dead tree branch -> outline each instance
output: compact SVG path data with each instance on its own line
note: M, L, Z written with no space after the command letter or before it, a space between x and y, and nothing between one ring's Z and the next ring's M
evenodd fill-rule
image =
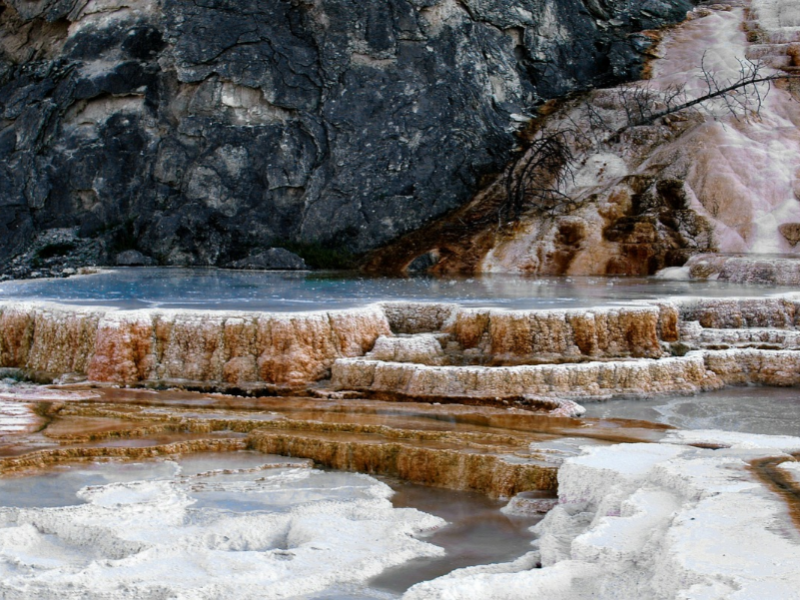
M700 63L701 74L699 78L704 89L698 97L691 97L686 84L673 84L658 90L647 84L620 87L612 92L616 95L610 117L587 100L572 114L561 115L554 125L545 125L516 163L507 170L505 176L505 201L498 213L499 224L516 220L526 211L532 209L550 212L573 205L576 199L569 196L567 192L579 167L579 155L618 140L621 134L633 128L651 125L668 116L717 101L717 106L737 119L758 118L773 82L790 79L800 79L800 75L782 74L764 75L762 63L738 58L740 68L735 79L724 81L713 71L707 67L705 54ZM622 112L623 126L619 126L619 114L614 115L614 110Z
M574 177L573 166L576 161L571 142L573 137L569 130L558 130L544 134L534 141L529 149L507 174L505 181L506 191L506 220L517 220L528 207L548 210L568 202L570 198L563 191L565 185Z
M659 93L646 86L636 87L632 93L621 90L623 101L629 93L633 98L633 109L629 108L629 102L625 102L627 118L626 124L615 132L615 136L634 127L650 125L667 116L708 103L713 100L722 100L728 113L738 120L742 117L746 119L752 116L758 117L773 82L788 79L796 79L798 75L782 74L762 75L763 64L745 59L737 59L740 65L739 76L734 80L721 84L716 74L706 67L704 55L701 61L701 77L707 92L693 99L688 99L685 86L671 86ZM767 83L767 90L762 90L758 85ZM659 110L654 109L659 105L664 107Z

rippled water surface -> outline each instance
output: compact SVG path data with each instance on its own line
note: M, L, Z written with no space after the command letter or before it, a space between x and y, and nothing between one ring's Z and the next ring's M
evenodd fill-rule
M791 289L740 285L721 282L696 282L650 278L552 277L530 278L514 275L497 275L455 279L442 279L426 277L404 278L369 278L355 274L239 271L208 269L141 268L137 269L109 269L96 274L59 279L0 282L0 300L46 300L88 305L102 305L126 308L184 308L277 311L298 311L357 307L371 302L395 300L455 302L462 305L503 307L512 309L585 307L622 301L655 299L678 295L717 296L759 296Z

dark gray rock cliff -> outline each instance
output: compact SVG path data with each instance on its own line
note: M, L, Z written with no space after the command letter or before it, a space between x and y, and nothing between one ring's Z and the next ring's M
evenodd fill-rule
M361 252L388 241L465 202L483 176L500 171L512 152L520 119L544 99L637 76L651 40L637 32L681 20L691 5L683 0L0 0L0 260L21 253L39 231L73 227L81 238L99 241L107 257L134 248L164 264L226 265L271 246L314 244Z

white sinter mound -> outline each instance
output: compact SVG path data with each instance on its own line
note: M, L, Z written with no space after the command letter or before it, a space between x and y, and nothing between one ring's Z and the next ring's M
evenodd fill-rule
M779 232L780 225L800 223L800 211L797 156L800 151L800 112L796 101L784 86L769 86L762 84L760 90L763 100L758 116L749 115L732 118L724 102L706 103L704 108L714 117L678 143L691 149L693 164L687 180L688 190L700 201L692 206L714 223L719 252L797 253L796 240L784 238ZM701 57L706 70L721 85L738 79L742 66L740 61L748 59L762 64L761 77L782 73L770 66L783 67L790 61L787 42L800 41L800 34L797 4L794 0L753 0L748 14L741 7L728 11L717 10L679 30L665 42L664 59L655 62L654 84L662 86L687 82L690 96L695 97L708 92L699 63ZM753 43L748 41L742 25L749 13L751 20Z
M784 499L764 486L749 469L749 462L760 457L780 456L800 449L800 438L707 431L674 432L664 444L629 444L585 448L583 455L567 460L559 472L559 503L538 526L540 551L514 563L459 570L441 578L414 586L403 596L403 600L518 600L522 598L624 600L694 599L699 600L786 600L800 598L800 536L792 523ZM686 444L715 444L729 447L716 450L693 447ZM785 463L792 474L800 474L793 463ZM543 568L530 568L540 559Z
M363 582L387 568L417 557L441 555L442 549L413 538L415 533L443 525L443 520L412 509L394 509L390 502L391 488L366 475L330 473L304 468L251 469L243 471L182 476L178 467L173 477L151 480L125 481L85 487L77 494L86 504L53 508L0 508L0 597L7 599L85 598L90 599L196 599L301 598L337 585Z

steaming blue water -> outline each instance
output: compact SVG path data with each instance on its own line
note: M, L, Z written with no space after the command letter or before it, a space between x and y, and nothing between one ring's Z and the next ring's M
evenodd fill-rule
M60 279L0 282L0 300L44 300L86 305L100 305L124 308L182 308L272 311L297 311L350 308L374 302L395 300L452 302L467 306L488 306L515 309L584 307L635 300L647 300L677 295L718 296L753 296L792 290L788 288L745 286L720 282L671 281L652 278L603 278L599 277L567 278L561 277L531 278L513 275L496 275L467 278L442 279L426 277L406 278L372 278L351 274L235 271L212 269L143 268L139 269L109 269L96 274Z

